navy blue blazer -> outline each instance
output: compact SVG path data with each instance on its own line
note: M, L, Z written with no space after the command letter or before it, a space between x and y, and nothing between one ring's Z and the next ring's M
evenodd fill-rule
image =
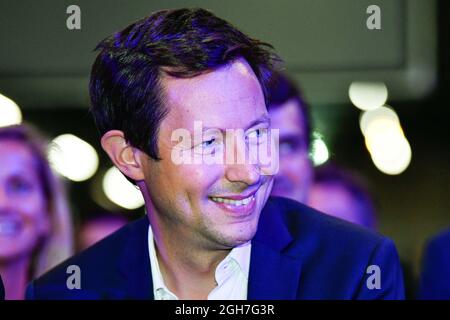
M442 232L429 241L424 254L419 297L428 300L432 299L439 300L450 300L450 229Z
M282 198L270 197L262 212L257 232L252 241L252 245L248 287L248 299L404 299L403 278L397 253L393 242L378 234L346 222L318 212L297 202ZM153 299L153 288L147 238L148 234L148 218L144 217L133 222L81 253L69 259L41 277L31 282L27 288L27 299ZM78 265L81 271L81 288L69 290L66 284L68 277L67 268L71 265ZM366 273L369 265L378 265L380 272L381 287L376 288L366 285L373 272Z

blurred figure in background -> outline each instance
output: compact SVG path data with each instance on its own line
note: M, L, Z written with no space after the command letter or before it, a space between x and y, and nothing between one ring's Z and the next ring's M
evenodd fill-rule
M40 275L68 257L72 254L72 231L71 218L63 189L50 167L46 157L47 143L35 130L25 124L0 128L0 273L4 283L6 295L6 299L24 299L26 284L32 279Z
M293 82L284 75L280 73L275 73L268 87L268 110L271 120L272 129L279 129L279 152L280 160L279 167L279 171L275 177L274 183L272 191L272 195L286 197L304 203L306 202L313 176L313 169L312 164L309 158L310 134L310 124L307 106L299 90Z
M424 252L422 272L421 277L419 298L429 300L450 300L450 229L447 230L440 233L429 241Z
M100 211L84 219L79 230L77 234L77 251L81 251L87 248L111 234L119 229L129 222L125 216L108 211Z
M376 212L376 208L371 195L368 191L364 178L354 173L349 170L332 163L328 163L315 168L314 175L314 181L310 189L310 194L308 198L308 205L322 212L378 232L378 221ZM402 265L406 297L409 299L415 298L416 282L411 265L402 259L401 263Z
M375 208L371 197L365 187L361 178L346 170L333 164L326 164L316 168L314 175L314 182L310 189L310 194L308 204L312 207L320 211L353 223L375 230L377 226Z
M315 172L309 156L311 129L307 105L298 88L285 74L275 73L269 85L268 92L268 109L271 120L272 128L280 129L280 168L275 180L272 195L290 198L308 204L322 212L330 214L351 222L374 229L376 225L374 209L371 198L357 178L344 170L331 165L324 165Z
M272 128L280 129L280 168L275 180L272 195L290 198L308 204L322 212L330 214L351 222L375 229L376 225L374 208L371 198L357 178L344 170L331 165L324 165L315 172L309 156L311 129L307 105L298 88L285 74L275 73L269 85L268 92L268 109L271 120Z

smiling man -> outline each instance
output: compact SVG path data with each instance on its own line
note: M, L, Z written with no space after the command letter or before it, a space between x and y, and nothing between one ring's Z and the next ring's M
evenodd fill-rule
M158 11L101 42L98 47L100 51L92 70L90 86L92 112L101 134L102 146L112 161L128 179L137 185L144 196L147 216L130 224L31 283L26 294L31 299L128 299L348 299L403 298L401 273L395 248L391 241L379 235L316 212L296 202L281 198L269 198L277 165L277 149L271 149L270 158L273 162L268 166L260 161L259 146L276 144L266 106L266 88L275 58L268 45L248 37L228 23L202 8ZM374 288L371 282L373 264L381 271L381 287ZM66 273L73 264L80 268L78 274ZM174 161L174 154L181 156L182 161ZM79 286L69 285L77 277ZM189 136L175 134L181 130Z

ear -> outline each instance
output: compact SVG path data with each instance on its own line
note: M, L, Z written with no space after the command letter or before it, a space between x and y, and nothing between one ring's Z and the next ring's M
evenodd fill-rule
M126 142L123 131L118 130L110 130L103 135L101 141L102 148L103 148L116 167L124 174L135 181L139 181L144 180L144 174L143 167L141 164L142 152L138 149L133 147Z

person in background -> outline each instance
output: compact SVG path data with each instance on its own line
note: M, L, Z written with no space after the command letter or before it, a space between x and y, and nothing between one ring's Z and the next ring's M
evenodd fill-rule
M27 125L16 125L0 128L0 272L5 287L6 299L20 300L25 298L26 284L67 258L72 254L72 228L70 214L63 187L53 173L46 158L47 143L36 130Z
M274 72L267 89L267 107L271 120L272 127L280 130L279 158L280 157L279 171L275 177L271 195L289 198L306 204L325 213L376 231L377 225L375 210L372 200L360 178L343 169L333 165L324 165L315 170L309 157L309 152L311 140L311 127L309 113L309 108L298 86L282 72ZM408 298L414 297L415 283L410 266L403 262L406 293Z
M269 83L268 88L268 98L267 107L271 121L272 128L279 129L279 154L280 160L279 167L279 171L275 177L273 189L271 195L278 196L289 198L304 203L306 202L313 176L313 167L309 157L309 153L311 129L307 105L298 88L287 76L279 72L276 72Z
M377 227L375 207L371 197L366 188L362 179L358 176L348 170L333 164L325 164L316 168L314 175L314 181L311 187L308 204L319 211L365 227L376 231Z
M366 181L363 177L347 169L332 163L327 163L316 168L314 174L314 181L310 189L308 204L319 211L364 227L378 232L378 221L375 204L371 195L368 190ZM412 265L406 260L402 259L401 262L405 287L405 294L408 299L412 299L415 297L416 285L416 280L412 269Z
M450 228L435 236L429 241L425 249L424 253L419 295L419 299L430 300L450 300Z
M84 219L81 225L77 234L77 251L81 251L89 247L111 234L119 229L128 223L128 219L124 215L118 214L108 211L100 211Z

